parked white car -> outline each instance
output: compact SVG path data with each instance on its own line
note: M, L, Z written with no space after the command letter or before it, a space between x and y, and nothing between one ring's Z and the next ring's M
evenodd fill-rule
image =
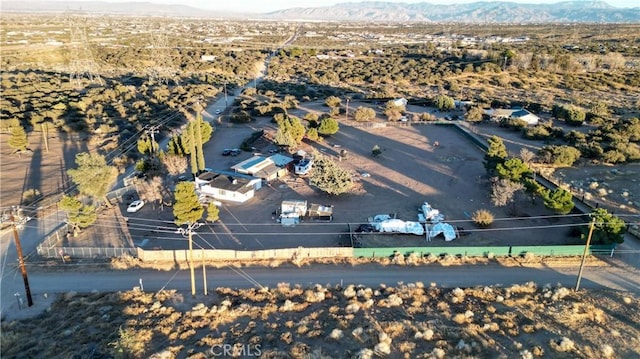
M134 213L140 210L144 205L144 201L140 200L135 200L128 206L127 211L127 212L132 213Z

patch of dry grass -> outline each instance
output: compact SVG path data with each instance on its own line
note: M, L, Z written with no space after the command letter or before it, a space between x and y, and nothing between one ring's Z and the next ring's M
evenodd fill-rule
M211 268L240 267L265 267L274 268L285 266L303 267L318 264L330 264L334 265L345 264L354 266L370 264L408 266L432 265L449 266L483 264L495 263L507 267L513 266L522 267L557 266L577 266L580 262L581 256L568 256L564 257L552 256L538 256L528 253L523 256L495 256L491 255L484 257L451 256L451 255L436 256L429 254L422 256L412 253L406 256L395 252L394 256L379 258L314 258L304 259L294 258L290 260L256 260L234 261L223 260L213 261L207 261L206 265ZM160 261L144 262L136 258L127 256L119 258L113 258L110 263L110 269L123 270L135 268L142 268L166 271L182 269L188 269L188 262ZM589 256L585 262L585 266L608 266L609 264L594 256Z
M105 356L139 358L160 355L164 358L185 357L206 358L211 348L217 345L232 344L237 351L244 345L259 346L264 357L320 358L350 357L355 358L371 358L388 355L412 358L422 354L428 357L538 357L546 354L598 358L632 357L640 355L639 299L631 294L611 291L575 292L562 287L539 286L531 282L507 287L479 287L446 289L420 283L400 283L396 286L369 287L360 285L327 287L320 285L305 287L281 283L273 289L241 289L219 288L209 297L196 300L174 291L151 293L132 291L117 293L68 294L60 296L49 311L38 318L2 323L2 358L19 358L30 356L83 356L90 350ZM612 337L617 342L615 348L609 344Z

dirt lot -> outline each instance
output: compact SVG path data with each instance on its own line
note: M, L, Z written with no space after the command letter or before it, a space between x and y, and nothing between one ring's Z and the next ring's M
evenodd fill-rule
M61 295L48 311L39 317L2 323L2 358L45 357L84 358L120 357L137 358L185 358L200 359L217 357L306 358L517 358L551 357L556 358L632 358L640 356L638 298L630 293L611 291L575 291L559 286L538 286L533 283L503 287L443 288L427 283L408 283L395 286L292 286L283 283L271 289L218 289L207 297L193 298L174 291L163 291L156 293L128 292Z
M64 134L50 134L48 141L48 153L42 141L41 133L30 133L28 139L32 154L26 154L20 155L12 154L12 149L7 145L10 135L3 132L0 136L0 170L1 174L0 185L0 202L3 207L22 204L21 199L23 192L29 189L37 189L44 197L56 193L65 188L70 184L66 175L66 169L73 167L76 153L87 151L88 147L87 141L75 136Z
M375 128L353 127L354 122L342 120L340 132L320 143L306 143L301 147L308 152L336 156L343 149L349 154L340 164L353 172L357 184L351 193L337 197L326 196L310 188L303 179L291 177L258 191L256 198L243 205L225 204L221 205L220 223L201 227L194 238L196 248L254 249L306 246L341 246L350 244L347 232L350 224L354 228L376 214L389 213L405 220L417 221L418 209L425 200L445 215L447 222L473 232L446 245L540 245L560 243L577 243L576 238L567 238L568 230L564 225L572 223L567 219L537 218L550 215L539 200L534 203L525 198L518 198L514 208L495 208L489 203L488 188L482 163L483 153L451 126L427 125ZM9 157L7 146L2 146L2 204L18 203L20 193L27 188L38 188L44 195L58 191L65 179L63 170L71 166L76 152L86 150L86 140L61 136L49 140L50 151L45 156L36 135L32 135L33 156ZM161 209L148 205L135 214L125 214L126 200L121 205L121 211L128 217L134 243L149 248L186 248L186 238L175 232L171 208ZM228 169L233 164L250 157L252 153L245 152L235 157L221 155L222 149L236 147L254 131L273 127L269 120L264 118L248 125L232 125L225 122L215 123L216 129L210 142L205 145L206 166L216 169ZM272 214L285 198L335 206L333 223L309 222L290 229L279 225ZM612 200L625 199L626 203L615 202L611 204L620 210L634 210L633 190L624 198L625 189L634 187L633 167L629 166L614 173L610 169L582 167L575 170L577 177L599 179L599 186L613 191L605 197ZM112 213L104 213L96 230L90 229L68 245L119 246L117 233L106 233L113 226ZM523 140L515 134L493 126L479 126L475 129L483 136L498 134L503 137L511 152L516 153L522 145L534 150L541 143ZM375 245L386 244L393 246L445 245L441 237L428 243L421 236L388 236ZM479 231L469 220L472 212L482 208L491 210L497 219L491 229ZM296 115L303 118L305 111L327 111L320 103L303 103ZM376 159L370 155L374 144L382 148L382 155ZM430 111L426 108L412 108L411 111ZM371 177L360 176L366 171ZM5 133L1 140L9 139ZM591 185L583 181L583 187Z
M339 164L353 172L357 184L351 193L337 197L327 196L309 187L304 179L292 177L264 186L250 202L243 204L222 204L220 213L221 223L202 227L194 238L196 248L247 249L281 248L303 246L349 246L348 227L354 228L376 214L389 213L405 220L416 221L421 204L426 201L443 213L449 223L473 232L446 245L505 245L575 243L567 238L567 231L549 227L572 223L569 219L534 218L550 214L539 200L532 204L530 200L522 198L515 205L518 218L511 218L512 208L495 208L488 201L488 185L484 176L483 153L452 126L426 125L377 128L352 127L350 122L343 124L339 133L319 143L307 142L302 147L306 152L336 157L342 149L348 150L348 157ZM222 149L235 147L253 131L274 126L266 118L247 126L219 126L205 149L207 166L216 169L224 169L253 155L246 152L236 157L221 156ZM283 200L304 200L308 202L334 206L334 222L306 222L294 228L281 227L272 215ZM135 242L149 248L185 248L185 238L172 230L150 228L146 231L131 231ZM159 220L159 226L173 228L171 208L167 208L162 212L146 207L138 213L129 216L129 224L142 223L150 219ZM424 237L395 235L386 237L381 245L400 246L445 245L441 237L427 243ZM469 220L472 212L483 208L492 210L498 220L489 230L478 231ZM376 158L371 156L371 149L377 144L382 150L382 155ZM370 177L360 176L364 172L370 173Z

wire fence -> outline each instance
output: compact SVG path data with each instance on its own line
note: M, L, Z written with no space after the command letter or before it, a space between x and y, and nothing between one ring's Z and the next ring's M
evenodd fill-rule
M116 247L110 248L88 247L60 247L42 248L38 247L38 253L39 255L46 258L84 258L88 259L109 258L128 256L136 257L137 253L136 248L126 248Z
M60 227L56 230L51 233L47 236L44 239L37 247L37 251L40 256L42 251L44 252L52 248L55 248L65 237L70 230L69 225L65 224Z
M65 240L73 231L70 225L64 224L46 236L37 247L37 252L39 256L46 258L63 258L67 257L78 258L105 258L120 257L124 255L137 256L136 248L133 247L133 242L128 231L123 227L123 223L119 221L119 233L131 247L72 247L64 246ZM126 194L131 191L135 191L135 186L127 186L110 192L105 196L109 201L120 200ZM118 214L118 219L122 219L122 215Z

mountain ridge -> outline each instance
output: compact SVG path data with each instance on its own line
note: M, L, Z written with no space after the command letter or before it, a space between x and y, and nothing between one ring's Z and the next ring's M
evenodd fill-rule
M330 6L314 7L298 7L264 13L256 13L207 10L179 4L160 4L136 1L121 3L112 3L104 1L61 1L57 2L39 1L3 1L1 7L3 12L45 13L56 12L80 11L90 14L107 14L131 16L166 16L233 19L246 18L273 20L347 21L384 22L451 22L474 23L543 23L547 22L564 23L640 23L640 7L628 8L614 7L603 1L567 1L550 4L524 4L505 1L481 1L472 3L440 5L426 2L408 4L379 1L353 2L345 2Z

